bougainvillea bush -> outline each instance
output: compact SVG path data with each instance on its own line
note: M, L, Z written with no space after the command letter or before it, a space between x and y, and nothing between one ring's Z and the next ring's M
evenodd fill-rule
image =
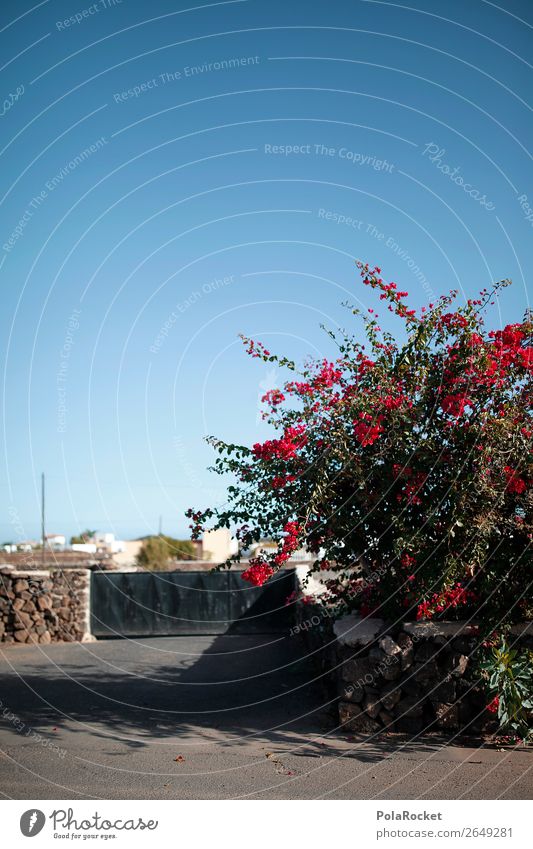
M242 337L249 356L288 368L288 382L264 395L265 415L274 432L272 438L248 448L209 438L218 454L214 470L235 476L223 508L188 511L194 538L207 526L233 528L244 550L258 539L274 538L278 548L258 554L241 577L260 586L288 561L295 550L305 547L316 555L310 571L326 571L327 601L332 605L389 618L473 617L493 627L532 616L532 463L531 378L533 359L531 312L520 321L495 330L486 329L486 316L505 280L460 305L456 290L417 312L407 306L407 293L382 279L380 268L357 262L363 285L371 291L375 306L366 312L352 309L361 334L327 331L339 351L335 361L316 361L299 370L294 362L269 352L261 343ZM375 309L388 308L396 317L399 339L381 330ZM237 555L220 566L228 566L241 556Z

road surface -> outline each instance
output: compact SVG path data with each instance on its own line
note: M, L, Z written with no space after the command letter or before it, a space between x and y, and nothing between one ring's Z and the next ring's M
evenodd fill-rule
M12 646L0 649L0 791L5 799L118 799L122 798L187 799L497 799L530 799L533 791L533 752L448 746L431 736L415 740L393 736L361 740L336 728L327 694L296 639L278 635L261 636L173 637L32 646Z

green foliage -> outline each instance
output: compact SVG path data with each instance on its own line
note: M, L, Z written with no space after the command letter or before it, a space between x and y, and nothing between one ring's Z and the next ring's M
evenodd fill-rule
M184 541L175 539L171 537L162 535L163 536L152 536L145 539L136 560L136 564L141 567L153 571L164 571L173 567L173 563L177 561L194 559L195 553L195 548L193 543L187 540Z
M169 549L165 541L161 538L156 536L146 538L136 558L136 564L145 569L153 571L163 571L168 568L169 558Z
M166 543L169 551L169 557L172 559L181 561L186 560L192 560L196 559L196 549L194 544L189 540L184 540L176 539L166 535L162 535L160 538Z
M96 530L87 529L79 535L75 535L71 537L70 542L72 544L85 544L91 542Z
M507 640L503 636L500 644L492 647L489 655L480 665L488 692L493 698L489 705L489 711L497 713L501 731L511 733L524 740L530 740L533 736L533 653L526 650L520 652L509 647Z

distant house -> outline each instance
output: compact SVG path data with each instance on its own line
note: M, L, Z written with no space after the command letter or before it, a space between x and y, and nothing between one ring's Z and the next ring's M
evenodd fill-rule
M90 538L85 537L88 541L81 543L71 543L71 550L81 552L92 554L104 554L113 555L126 551L126 543L122 540L117 540L114 533L110 532L95 532Z
M216 530L206 531L203 536L202 543L202 555L205 560L220 563L226 560L232 555L237 553L238 549L238 543L236 539L232 538L229 529L221 528Z
M47 534L45 537L45 544L49 547L55 550L61 550L65 547L66 541L65 535L59 534Z
M96 543L72 543L71 546L72 551L85 553L88 554L96 554L97 550Z
M259 555L261 551L271 554L279 549L277 543L272 540L264 540L257 543L252 544L249 549L249 557L255 557ZM289 558L289 562L298 562L302 561L309 562L316 560L316 555L310 552L305 548L301 548L294 551Z
M2 550L8 553L22 552L26 552L31 551L40 544L35 541L29 541L20 541L16 543L7 543L2 546Z
M122 568L135 566L137 556L142 548L143 542L140 538L139 540L132 540L122 541L122 546L121 550L113 554L113 561Z
M93 539L97 546L97 550L102 550L112 554L117 554L126 550L126 545L125 541L116 539L114 533L110 532L98 532L93 535Z

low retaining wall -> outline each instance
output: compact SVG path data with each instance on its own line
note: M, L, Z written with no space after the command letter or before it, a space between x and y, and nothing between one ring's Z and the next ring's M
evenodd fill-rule
M403 623L390 630L382 620L349 615L333 624L339 698L338 711L340 724L346 729L363 733L373 733L386 730L416 734L428 730L438 731L479 733L494 726L494 716L486 710L487 697L479 683L471 657L479 642L477 626L456 622L434 622ZM513 628L513 643L530 648L533 644L533 625L529 623Z
M9 566L0 568L0 643L40 643L86 641L92 640L89 621L90 603L90 570L84 569L52 570L48 571L17 570Z

